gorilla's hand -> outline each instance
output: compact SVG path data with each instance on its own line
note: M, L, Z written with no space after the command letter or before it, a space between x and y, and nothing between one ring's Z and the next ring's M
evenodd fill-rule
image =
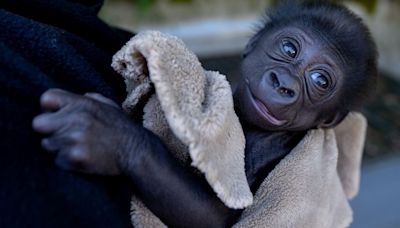
M119 106L109 99L99 94L92 93L88 93L83 96L75 94L59 89L51 89L42 94L40 102L41 106L45 112L35 117L32 124L35 131L49 135L42 140L42 147L48 151L56 153L56 164L64 169L78 171L88 173L93 173L107 175L116 175L121 173L121 167L120 158L126 157L127 153L133 153L131 146L135 139L135 128L139 127L134 123L120 110Z
M56 153L56 163L63 168L71 170L89 173L112 175L122 174L127 175L135 186L135 192L152 212L156 214L163 222L172 227L227 227L233 224L241 212L237 210L229 209L218 198L204 178L193 174L191 170L181 165L170 153L158 137L132 121L122 112L114 102L98 94L88 94L81 96L57 89L50 89L41 96L41 106L46 112L36 117L33 121L33 128L40 133L49 134L41 143L46 150ZM179 210L171 210L171 208L179 208Z

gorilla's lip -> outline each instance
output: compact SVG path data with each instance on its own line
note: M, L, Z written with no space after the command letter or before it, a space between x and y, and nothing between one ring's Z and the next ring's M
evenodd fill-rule
M249 86L248 89L250 93L253 106L255 107L260 114L272 124L277 126L281 126L283 125L288 121L284 120L280 120L275 117L270 111L264 103L254 95Z

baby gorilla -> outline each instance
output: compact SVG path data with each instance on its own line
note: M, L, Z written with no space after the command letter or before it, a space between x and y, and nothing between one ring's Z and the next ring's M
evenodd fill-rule
M321 127L325 128L334 126L340 122L349 111L359 108L375 81L377 73L376 62L376 49L367 29L356 16L343 7L326 3L297 4L293 3L280 6L271 11L267 20L246 47L241 71L242 78L234 95L235 109L241 121L246 137L246 149L245 162L247 179L254 193L261 183L280 160L290 152L304 136L309 129ZM158 138L139 124L131 121L106 98L96 95L81 96L58 90L51 90L42 95L41 104L44 109L52 112L40 115L34 119L33 125L36 131L49 134L49 138L43 139L42 143L45 149L57 152L57 164L66 169L84 172L104 174L124 174L130 177L135 187L135 194L139 196L149 209L166 224L173 227L223 227L233 225L242 211L229 209L220 201L204 179L192 173L191 169L181 166L170 154Z
M283 5L271 12L267 21L254 37L250 41L246 48L242 65L242 78L234 95L235 109L242 123L246 137L246 173L254 191L263 179L255 180L260 177L265 177L268 173L298 142L305 134L307 130L318 127L325 128L336 126L346 115L349 111L358 109L364 102L376 81L377 74L376 59L376 48L367 29L358 18L346 9L337 5L312 3L314 4L291 4Z

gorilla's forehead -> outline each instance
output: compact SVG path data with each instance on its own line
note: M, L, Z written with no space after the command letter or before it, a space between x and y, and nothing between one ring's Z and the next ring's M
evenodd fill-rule
M333 49L338 50L339 48L337 44L332 40L327 32L311 26L306 26L299 24L291 24L293 25L288 25L281 27L275 26L269 29L263 31L262 39L264 42L268 42L272 40L285 37L285 36L297 39L303 43L301 44L313 45L317 45L329 47Z

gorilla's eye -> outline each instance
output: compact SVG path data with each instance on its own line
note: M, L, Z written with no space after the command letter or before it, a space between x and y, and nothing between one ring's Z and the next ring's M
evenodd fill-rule
M318 72L314 72L311 74L311 78L316 85L324 89L325 89L329 87L329 81L327 77L322 74Z
M284 40L282 44L282 47L285 54L292 58L295 58L297 54L297 49L295 45L290 41L286 40Z

